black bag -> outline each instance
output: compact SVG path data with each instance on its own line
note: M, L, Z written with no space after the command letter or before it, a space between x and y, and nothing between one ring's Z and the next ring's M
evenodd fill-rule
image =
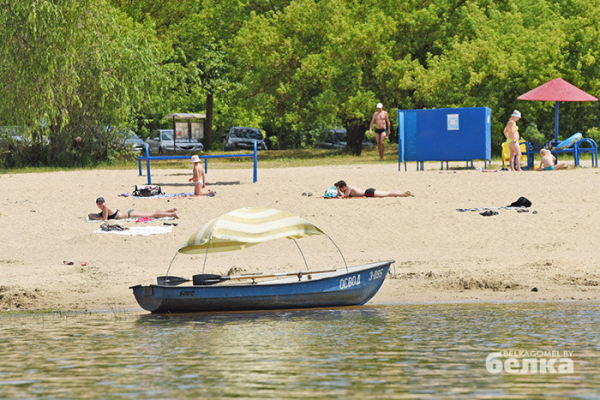
M518 200L510 204L508 207L529 207L532 205L531 201L524 197L520 197Z
M163 194L163 193L160 186L156 185L135 185L134 191L132 193L133 196L149 197L152 196Z

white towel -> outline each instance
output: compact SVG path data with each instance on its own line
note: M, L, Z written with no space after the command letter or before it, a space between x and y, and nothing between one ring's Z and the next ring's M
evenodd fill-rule
M90 216L86 216L85 221L86 222L90 223L91 222L109 222L111 221L115 223L124 222L136 222L136 221L141 218L135 218L117 219L102 221L104 220L95 220L88 217ZM166 221L167 220L172 220L176 218L172 217L163 217L161 218L152 218L153 222L154 220L158 221L162 220Z
M129 227L128 229L121 231L118 230L104 231L101 228L93 232L95 233L106 233L122 235L137 236L144 236L170 233L173 229L174 225L162 225L160 226L147 226L139 227L141 226Z

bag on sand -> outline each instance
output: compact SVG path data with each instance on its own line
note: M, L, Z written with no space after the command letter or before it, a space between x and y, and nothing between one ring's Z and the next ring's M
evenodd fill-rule
M324 198L336 198L338 195L338 191L336 187L334 186L326 190L325 195L324 193Z
M134 191L132 193L133 197L134 196L148 197L158 195L163 193L160 186L156 185L135 185Z
M510 204L508 207L530 207L532 204L532 202L526 198L524 197L518 197L520 198L516 201Z

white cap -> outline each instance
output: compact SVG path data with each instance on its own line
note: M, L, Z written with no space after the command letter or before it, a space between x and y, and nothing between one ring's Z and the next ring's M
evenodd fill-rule
M200 158L196 155L195 155L191 157L191 162L193 163L200 162Z
M383 104L382 103L378 103L376 106L376 108L383 108Z
M521 114L518 110L514 110L511 116L512 117L516 117L520 119L521 118Z

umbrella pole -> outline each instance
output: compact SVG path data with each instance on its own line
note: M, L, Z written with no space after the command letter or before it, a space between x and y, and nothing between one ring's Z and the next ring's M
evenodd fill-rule
M174 260L178 254L178 252L176 252L169 265L166 273L165 276L168 276L169 272L170 269Z
M559 121L559 103L557 100L555 103L555 141L557 145L558 143L558 139Z
M305 265L307 269L307 271L310 271L308 266L304 255L300 247L295 238L292 238L299 250L301 254L304 261Z
M343 257L343 254L337 245L331 238L329 235L325 234L325 235L334 245L337 249L341 256L344 262L345 266L345 267L347 270L348 273L349 271L344 255Z
M206 263L207 259L208 250L209 250L212 238L212 234L209 239L209 244L208 242L207 248L205 254L205 258L204 260L202 273L204 274L205 270Z

